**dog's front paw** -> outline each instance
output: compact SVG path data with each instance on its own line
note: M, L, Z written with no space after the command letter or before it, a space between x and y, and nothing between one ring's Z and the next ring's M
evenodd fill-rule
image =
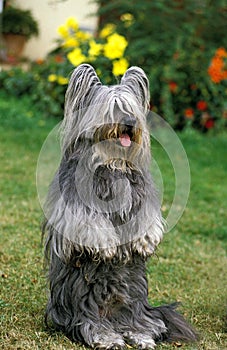
M110 333L105 332L102 333L96 334L94 337L93 342L91 345L93 348L98 349L115 350L119 350L125 348L125 343L123 339L120 334L110 332Z
M127 344L138 348L141 349L154 349L155 345L156 345L155 342L152 337L146 334L138 333L130 331L123 334L123 336Z

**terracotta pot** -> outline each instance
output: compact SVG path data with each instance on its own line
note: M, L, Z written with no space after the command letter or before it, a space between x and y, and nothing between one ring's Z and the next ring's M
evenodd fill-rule
M12 34L4 34L5 43L7 54L8 59L13 59L16 61L20 59L23 52L26 40L26 37L22 35Z

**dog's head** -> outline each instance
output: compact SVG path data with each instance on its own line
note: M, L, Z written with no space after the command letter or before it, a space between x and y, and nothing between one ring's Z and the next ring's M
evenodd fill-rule
M126 72L118 85L108 86L102 85L93 67L87 64L82 64L73 71L66 94L65 113L62 129L63 149L69 149L73 152L81 140L84 144L88 142L90 146L92 145L94 152L99 155L99 160L107 164L116 166L116 160L126 160L130 163L135 162L135 156L139 159L150 150L149 137L146 125L146 118L149 108L149 82L143 70L138 67L131 67ZM121 161L119 167L123 168Z

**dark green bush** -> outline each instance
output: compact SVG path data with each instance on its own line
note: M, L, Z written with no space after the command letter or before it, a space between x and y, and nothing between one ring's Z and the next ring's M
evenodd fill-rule
M35 79L34 75L31 71L26 72L20 68L16 67L8 71L2 71L0 74L0 89L2 89L6 90L8 94L18 97L24 94L29 94L33 92L35 85Z
M44 115L49 116L63 117L64 101L64 97L66 90L68 80L63 80L63 77L71 72L73 67L69 63L63 56L56 54L51 54L44 60L39 60L32 63L28 70L25 70L21 68L15 67L9 70L2 70L0 73L0 89L6 90L8 94L17 97L24 95L29 95L31 100ZM57 76L59 80L53 81L49 78L52 76Z
M28 39L33 36L37 36L39 32L38 23L33 17L33 16L30 10L22 10L22 9L11 6L6 6L2 14L2 30L4 34L16 34L23 35Z

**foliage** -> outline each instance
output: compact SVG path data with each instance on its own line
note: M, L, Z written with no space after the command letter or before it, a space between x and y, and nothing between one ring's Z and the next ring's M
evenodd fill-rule
M225 104L226 88L226 80L218 84L214 84L210 79L207 72L212 57L216 49L225 47L226 43L224 34L227 20L227 8L225 2L221 0L215 1L176 0L171 2L166 0L158 1L114 0L110 1L96 0L99 6L99 13L101 17L101 27L107 23L115 23L117 31L124 34L129 42L126 53L130 60L130 64L142 66L150 78L152 102L152 109L167 119L174 128L182 128L188 124L204 130L213 126L222 127L225 122L222 117L226 112L227 108ZM197 108L197 103L201 106L200 101L204 102L207 107L204 111ZM192 113L188 113L190 109Z
M20 67L15 67L9 70L4 70L0 72L0 90L5 90L10 95L18 97L25 95L30 96L30 100L36 105L39 110L49 117L51 116L62 117L64 104L64 97L66 90L66 83L69 81L61 75L68 73L72 70L72 66L66 62L66 60L62 55L56 54L52 54L45 59L47 60L38 60L32 63L30 68L26 71Z
M115 83L118 76L123 75L129 64L124 54L127 44L127 42L123 35L116 34L114 26L106 26L98 38L80 29L75 19L70 17L65 23L57 29L61 37L58 41L59 47L53 52L48 55L44 61L40 59L32 63L29 71L24 71L19 68L14 68L9 71L4 71L0 72L0 88L4 89L10 94L16 96L20 96L25 93L30 94L32 100L39 108L42 112L48 116L52 116L63 117L64 97L70 74L74 68L76 66L83 62L88 62L94 66L103 83L108 84Z
M18 67L16 67L10 70L4 70L0 72L0 89L2 89L6 91L9 95L13 95L17 97L21 96L24 94L29 94L33 91L34 83L35 85L34 77L32 72L23 72L25 71Z
M38 106L40 111L44 113L46 116L51 117L49 116L63 117L64 102L64 98L67 86L68 80L68 76L71 72L73 67L68 61L65 56L59 53L53 53L48 56L45 60L38 60L32 64L31 68L36 84L35 88L32 93L31 96L32 101Z
M34 19L30 10L24 10L11 6L6 6L2 14L2 30L4 34L18 34L23 35L28 39L33 36L37 36L39 32L38 26L38 22Z
M46 115L63 116L64 96L69 76L74 67L83 62L88 62L94 66L100 78L104 84L116 84L129 65L137 65L142 67L149 77L151 94L151 109L162 116L176 129L180 130L186 127L194 127L205 132L211 129L220 130L227 125L227 81L226 77L227 63L224 30L227 19L227 13L224 3L220 0L211 3L192 0L168 2L164 0L156 2L145 0L141 2L124 0L103 1L97 0L100 6L100 27L98 32L93 35L80 29L76 20L70 16L58 29L59 36L57 49L42 60L33 63L29 72L29 80L24 73L15 70L6 77L5 73L0 73L0 87L5 87L10 94L21 94L23 90L31 94L31 98ZM19 90L13 89L19 84Z
M0 131L1 163L0 186L1 190L0 261L1 266L0 280L1 284L0 307L0 348L10 350L20 349L33 350L43 349L60 350L85 350L84 346L71 343L61 332L48 332L44 326L44 312L47 299L45 276L43 269L43 254L40 242L40 225L42 214L37 198L35 183L35 172L37 160L43 141L57 122L51 118L46 119L29 97L13 98L0 92ZM152 305L158 305L176 300L182 302L181 311L194 325L201 334L201 338L198 344L167 344L157 345L157 350L172 350L178 348L185 350L201 350L208 349L217 350L226 349L227 336L223 319L226 314L225 300L226 296L226 272L227 214L226 210L227 202L227 161L226 157L227 139L226 133L215 135L210 134L205 137L192 130L187 130L179 135L188 155L191 168L192 184L189 202L184 215L175 229L168 233L157 252L158 258L154 255L147 267L149 286L149 297ZM162 171L165 186L171 188L175 180L173 173L171 178L170 165L168 156L163 155L162 147L153 141L153 155ZM167 196L165 204L171 205L171 196Z

